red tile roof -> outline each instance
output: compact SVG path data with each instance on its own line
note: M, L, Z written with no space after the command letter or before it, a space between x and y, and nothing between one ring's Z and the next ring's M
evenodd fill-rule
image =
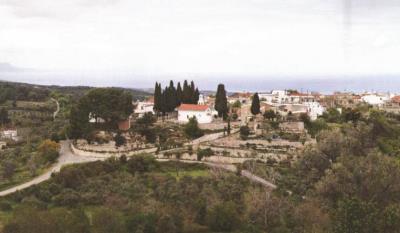
M391 98L392 102L396 103L400 103L400 96L394 96L392 99Z
M204 105L188 104L182 104L178 107L178 111L206 111L209 107L208 105Z

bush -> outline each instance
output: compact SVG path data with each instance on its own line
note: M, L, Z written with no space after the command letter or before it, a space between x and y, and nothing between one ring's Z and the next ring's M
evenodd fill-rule
M236 210L236 205L232 202L225 202L227 203L222 203L215 206L207 213L207 223L211 230L219 232L221 231L224 232L229 232L237 228L240 224L240 219L239 215Z
M188 123L185 126L184 131L187 137L191 139L195 139L200 137L204 135L203 131L198 127L198 123L195 117L191 118L190 118Z
M127 162L128 167L128 171L132 174L135 174L136 172L140 173L149 172L149 171L157 166L157 164L154 158L154 157L143 155L138 155L130 158Z
M124 136L121 135L121 133L118 133L114 138L116 148L117 147L119 147L126 144L126 140Z
M210 149L212 148L201 149L199 148L197 152L197 160L200 161L201 161L203 157L209 157L213 155L215 153Z
M59 155L60 145L57 143L51 140L47 139L48 140L44 140L40 145L39 144L38 151L41 156L45 161L46 162L50 162L52 163L56 161Z
M136 120L137 125L138 124L147 125L152 125L156 122L156 118L154 116L151 112L148 112L144 114L143 117L140 118Z
M250 128L247 126L244 126L240 127L240 136L242 140L246 140L250 133Z

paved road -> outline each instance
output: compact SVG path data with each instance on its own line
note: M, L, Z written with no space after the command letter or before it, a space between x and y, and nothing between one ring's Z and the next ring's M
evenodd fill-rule
M98 160L98 158L89 158L76 155L72 153L69 146L70 142L68 141L62 141L61 144L60 156L57 163L52 166L48 171L43 174L39 176L34 178L30 181L9 189L0 192L0 196L4 196L29 187L33 185L38 184L49 179L50 179L52 173L57 172L59 172L62 166L69 164L89 162L91 161Z

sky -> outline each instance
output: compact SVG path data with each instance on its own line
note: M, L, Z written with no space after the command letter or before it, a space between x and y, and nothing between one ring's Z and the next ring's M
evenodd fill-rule
M379 77L400 75L400 0L144 0L0 0L0 64L0 79L13 79L27 81L58 82L73 79L73 84L106 83L110 81L135 79L140 83L151 80L170 77L207 79L251 77L253 81L262 80L266 77L293 77L297 79L332 77L374 76Z

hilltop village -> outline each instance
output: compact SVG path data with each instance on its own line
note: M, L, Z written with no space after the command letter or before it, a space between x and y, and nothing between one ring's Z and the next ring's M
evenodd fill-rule
M151 93L135 89L43 86L0 82L0 228L4 233L41 232L144 232L148 233L239 232L383 232L375 229L385 229L384 232L398 232L400 220L400 209L397 203L400 195L400 114L400 96L387 93L363 93L337 92L330 94L292 90L274 90L267 92L229 92L229 88L220 83L214 92L200 90L194 82L175 83L171 81L166 87L157 82ZM369 216L384 216L374 221Z

